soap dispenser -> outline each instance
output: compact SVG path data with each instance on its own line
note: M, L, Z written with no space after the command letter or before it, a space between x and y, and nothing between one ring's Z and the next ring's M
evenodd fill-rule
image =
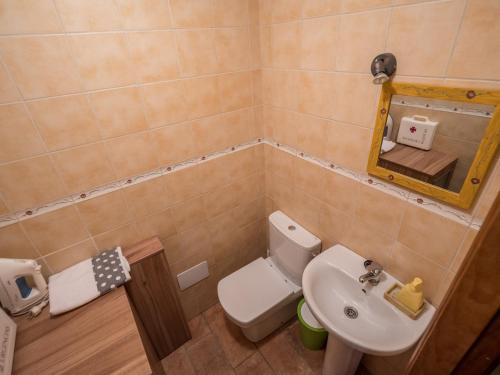
M398 294L396 295L396 299L403 304L409 309L416 312L421 308L424 302L422 289L423 285L422 279L415 277L412 282L409 283L402 287Z

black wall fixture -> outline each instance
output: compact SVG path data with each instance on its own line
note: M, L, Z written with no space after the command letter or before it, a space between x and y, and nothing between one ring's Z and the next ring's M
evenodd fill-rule
M397 66L397 61L395 56L391 53L384 53L375 57L372 62L371 66L371 70L373 77L374 75L373 82L375 84L382 84L390 79L391 76L395 73Z

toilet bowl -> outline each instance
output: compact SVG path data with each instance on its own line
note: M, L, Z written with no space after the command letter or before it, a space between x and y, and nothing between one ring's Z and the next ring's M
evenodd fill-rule
M315 252L319 251L321 247L321 240L309 232L280 211L276 211L269 216L269 249L267 258L259 258L250 263L219 281L217 289L219 301L228 318L241 328L245 336L253 342L259 341L281 326L295 315L297 303L302 294L302 273Z

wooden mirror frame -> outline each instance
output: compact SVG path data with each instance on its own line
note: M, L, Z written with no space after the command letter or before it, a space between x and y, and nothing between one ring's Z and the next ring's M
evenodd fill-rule
M404 83L395 83L390 81L383 84L378 107L368 163L367 172L372 175L434 198L465 209L470 207L482 183L497 149L500 138L500 91L496 90L456 88ZM382 167L378 165L379 154L383 137L386 121L390 108L392 95L401 95L479 104L494 105L495 111L485 131L465 180L459 193L454 192Z

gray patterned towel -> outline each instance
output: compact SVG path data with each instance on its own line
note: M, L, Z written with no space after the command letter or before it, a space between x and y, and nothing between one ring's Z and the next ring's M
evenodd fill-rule
M110 250L105 250L98 255L91 258L96 285L99 292L102 295L121 285L130 279L130 276L127 269L123 267L121 259L122 256L120 247Z

